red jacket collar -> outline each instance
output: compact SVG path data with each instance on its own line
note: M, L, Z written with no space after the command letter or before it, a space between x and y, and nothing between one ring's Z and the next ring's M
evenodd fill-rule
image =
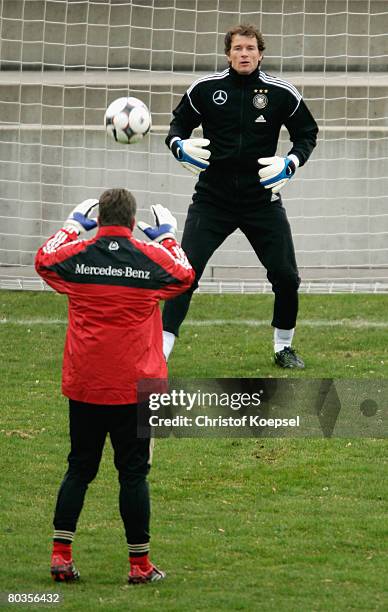
M96 237L105 236L123 236L128 238L132 238L132 232L130 228L124 226L111 225L107 226L99 226Z

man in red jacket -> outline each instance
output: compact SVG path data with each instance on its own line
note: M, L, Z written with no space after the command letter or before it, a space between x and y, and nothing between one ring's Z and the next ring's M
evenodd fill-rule
M96 477L106 437L109 433L114 452L114 462L119 474L120 488L120 511L125 529L130 561L129 583L149 582L164 578L165 574L149 561L149 534L150 506L147 476L150 468L152 451L150 438L137 438L137 385L145 380L166 379L167 369L162 349L162 328L159 301L174 297L187 290L194 280L194 273L183 251L175 240L176 220L167 209L159 205L151 206L155 221L155 228L140 222L139 227L152 242L147 243L135 239L132 234L135 221L136 203L132 194L123 188L104 191L99 200L86 200L74 209L62 228L39 249L35 261L36 270L52 288L68 297L69 319L63 360L62 391L69 400L71 450L68 459L68 468L59 491L55 512L51 574L55 581L73 581L80 577L72 559L72 543L88 484ZM99 226L96 236L89 240L78 240L79 234ZM98 222L89 216L98 205Z

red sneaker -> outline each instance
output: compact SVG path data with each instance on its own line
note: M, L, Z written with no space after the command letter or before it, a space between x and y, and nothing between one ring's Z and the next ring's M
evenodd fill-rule
M153 565L151 567L148 571L144 571L137 565L132 565L130 571L128 575L128 584L136 584L152 582L161 580L165 578L166 574Z
M67 561L59 554L54 553L51 558L51 575L53 580L59 582L67 582L79 580L80 574L73 562L73 560Z

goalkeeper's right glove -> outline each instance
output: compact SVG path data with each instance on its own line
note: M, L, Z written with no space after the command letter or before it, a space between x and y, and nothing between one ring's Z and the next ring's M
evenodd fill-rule
M210 151L204 147L208 146L210 143L209 139L203 138L191 138L182 140L175 136L170 143L170 148L174 156L186 169L195 174L198 174L209 166Z
M76 232L78 235L82 232L88 231L95 228L97 225L97 220L88 217L99 204L99 200L92 198L84 201L73 209L66 221L63 228L69 231Z
M155 226L153 227L146 223L140 221L137 225L140 230L144 232L147 237L153 241L160 242L168 238L175 239L177 228L177 222L175 218L168 209L160 205L152 205L151 209L155 222Z

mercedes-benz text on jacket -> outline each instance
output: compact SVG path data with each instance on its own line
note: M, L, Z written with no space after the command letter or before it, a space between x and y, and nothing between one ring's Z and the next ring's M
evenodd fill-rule
M64 395L74 400L91 403L117 405L137 402L137 382L145 379L166 378L167 370L162 350L162 328L159 300L173 298L188 289L194 280L194 272L181 248L175 240L167 239L160 245L152 242L148 243L135 239L129 229L121 226L104 226L99 228L95 237L89 240L77 240L77 234L63 229L47 240L37 253L35 265L38 273L56 291L67 295L69 304L68 326L64 354L62 377L62 390Z

